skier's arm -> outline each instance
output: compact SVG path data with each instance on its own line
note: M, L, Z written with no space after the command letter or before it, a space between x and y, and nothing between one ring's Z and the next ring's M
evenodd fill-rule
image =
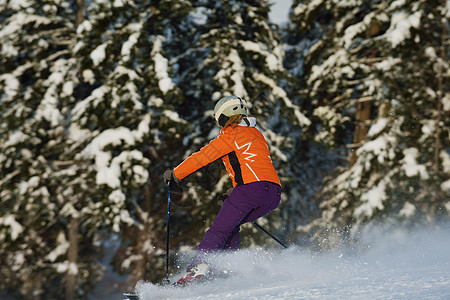
M198 152L194 153L190 156L174 169L174 175L180 180L181 180L203 167L211 163L229 153L233 150L230 143L225 135L221 135L213 140L207 145L202 148Z

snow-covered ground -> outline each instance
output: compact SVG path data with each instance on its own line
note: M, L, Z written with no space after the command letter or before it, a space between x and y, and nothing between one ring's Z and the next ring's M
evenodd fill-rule
M448 226L440 229L417 231L413 233L400 230L375 230L366 237L355 250L335 251L326 254L316 255L295 246L285 250L249 249L218 257L216 261L220 267L231 271L237 275L224 280L215 280L199 286L191 286L186 288L164 287L142 282L135 287L142 300L157 299L317 299L450 299L450 230Z

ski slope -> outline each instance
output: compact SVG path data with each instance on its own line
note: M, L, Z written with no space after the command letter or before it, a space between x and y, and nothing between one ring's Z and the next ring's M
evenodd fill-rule
M197 286L182 288L167 286L163 287L143 282L138 283L136 290L141 300L158 299L325 299L450 299L450 228L439 229L409 233L401 230L373 232L366 237L357 250L334 251L326 254L316 255L296 247L292 247L286 250L273 250L253 249L243 250L236 253L218 256L215 260L219 266L232 272L233 276L224 280L216 280Z

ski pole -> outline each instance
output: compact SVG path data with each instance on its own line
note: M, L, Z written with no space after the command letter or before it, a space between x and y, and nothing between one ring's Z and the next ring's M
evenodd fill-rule
M257 223L255 222L257 221L252 221L253 225L268 235L282 246L285 248L286 248L288 247L281 242L281 241L271 234L265 229Z
M169 242L170 234L169 236L170 226L170 222L171 194L171 188L170 183L169 181L168 188L168 194L167 213L167 220L166 239L166 258L165 256L166 262L166 276L164 280L163 279L163 284L170 284L169 275Z

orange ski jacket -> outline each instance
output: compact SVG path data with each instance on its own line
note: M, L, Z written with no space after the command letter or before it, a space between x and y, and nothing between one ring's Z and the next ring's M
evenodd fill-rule
M221 158L233 183L233 186L245 184L258 181L268 181L282 186L272 162L267 143L263 135L256 127L256 122L255 118L245 118L236 127L228 126L220 131L218 137L214 139L207 145L202 148L197 152L192 154L174 169L174 175L181 180L203 167Z

